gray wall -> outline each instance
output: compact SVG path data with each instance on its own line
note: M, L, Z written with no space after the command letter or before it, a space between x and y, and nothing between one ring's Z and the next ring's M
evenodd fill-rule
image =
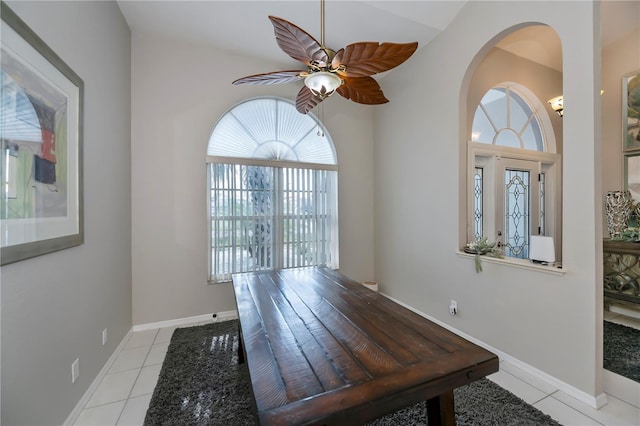
M268 95L294 99L301 86L294 84L267 86L233 86L231 82L240 77L271 69L280 69L281 65L238 56L230 52L207 46L160 38L156 35L133 32L132 41L132 160L135 167L132 172L133 323L137 325L236 309L231 284L207 284L206 150L211 131L220 117L238 102L252 97ZM335 95L325 101L324 122L335 144L339 166L340 269L346 274L360 281L373 279L373 150L372 117L375 107L358 105ZM242 16L230 16L225 19L235 19L242 25Z
M603 48L602 57L602 87L604 91L602 98L602 110L603 124L602 128L603 158L603 177L602 206L604 202L607 191L622 190L624 181L623 171L622 138L622 76L634 72L640 72L640 28L613 43ZM635 11L629 10L637 16L640 16L640 2L635 2ZM633 6L634 2L624 2L623 7ZM608 237L608 229L604 224L604 230Z
M378 279L383 291L593 396L600 392L601 298L599 243L602 235L598 98L597 15L590 2L469 2L445 33L384 79L383 88L391 104L369 108L332 97L324 118L337 148L340 170L341 270L356 279ZM277 87L234 87L229 84L234 78L273 68L267 64L203 46L187 45L145 34L134 34L133 41L115 2L31 2L9 1L10 5L85 81L85 242L82 246L3 267L2 278L2 424L57 424L64 420L132 324L141 324L235 308L229 285L206 285L205 153L208 136L217 119L236 102L257 95L295 96L296 90L288 85ZM460 195L466 138L467 72L488 41L511 26L533 21L549 24L558 31L565 52L563 93L573 101L563 120L565 188L584 187L580 195L564 195L565 275L558 277L486 263L483 274L475 274L472 259L457 256L463 207ZM606 86L619 87L618 71L640 63L636 58L619 56L620 68L602 74ZM70 365L80 356L80 380L71 385ZM450 319L446 309L450 298L458 299L460 314ZM106 347L100 346L100 332L108 327L110 340Z
M130 135L130 32L115 2L30 2L10 1L9 5L85 82L84 137L84 191L85 243L80 246L1 267L1 319L2 425L47 425L62 424L131 327L131 204L130 176L131 172ZM80 377L75 383L71 384L71 363L80 357ZM101 331L108 328L109 342L101 346Z
M376 277L383 291L562 382L573 395L591 404L602 393L601 336L602 323L601 244L602 236L599 91L600 87L599 8L598 3L562 1L468 2L444 32L385 80L385 91L393 101L375 113L375 219ZM475 69L496 40L527 23L549 24L559 35L563 52L563 91L566 101L563 122L563 260L566 273L559 275L514 267L504 263L484 263L484 273L475 273L472 258L457 254L466 240L466 155L468 135L466 107L471 78ZM459 314L451 318L447 309L450 298L458 301ZM414 191L398 191L411 182L416 183Z
M475 112L480 101L487 91L498 84L506 82L513 82L526 87L542 102L546 112L552 111L546 101L562 93L562 73L553 69L513 54L499 48L494 48L485 56L475 71L469 86L469 94L467 98L467 127L471 129ZM556 145L555 153L562 154L562 118L556 113L549 115L554 134Z

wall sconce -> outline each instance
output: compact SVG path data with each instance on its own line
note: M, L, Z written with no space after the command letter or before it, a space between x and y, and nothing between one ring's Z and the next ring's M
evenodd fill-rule
M558 113L562 118L563 114L563 96L561 95L548 100L548 102L551 106L554 111Z
M558 96L548 100L548 102L551 106L553 110L557 112L562 118L563 116L563 96L561 95L559 96ZM604 91L602 88L600 92L601 97L604 93Z

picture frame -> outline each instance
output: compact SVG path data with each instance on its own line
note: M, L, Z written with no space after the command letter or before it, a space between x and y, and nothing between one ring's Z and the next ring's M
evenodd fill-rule
M624 189L630 191L632 197L636 202L640 202L640 152L629 154L624 154Z
M623 150L624 152L640 150L640 70L624 75L622 79L622 106Z
M4 265L80 245L84 243L83 192L83 107L84 81L19 17L5 3L1 2L0 78L2 85L0 112L0 183L0 264Z

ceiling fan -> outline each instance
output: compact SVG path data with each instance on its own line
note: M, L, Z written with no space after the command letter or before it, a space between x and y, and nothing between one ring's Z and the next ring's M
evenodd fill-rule
M357 42L337 51L331 50L324 45L324 0L321 0L321 39L320 43L313 37L296 25L284 19L273 16L269 16L274 28L277 44L288 55L306 65L307 70L285 70L247 76L233 81L233 85L248 84L254 85L265 84L282 84L304 79L304 85L297 95L295 108L304 115L336 91L345 98L361 104L382 104L388 102L379 85L372 75L390 70L406 61L417 49L419 43L399 43Z

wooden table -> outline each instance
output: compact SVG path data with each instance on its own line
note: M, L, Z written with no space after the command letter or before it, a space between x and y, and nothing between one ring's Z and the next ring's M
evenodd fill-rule
M241 362L247 361L258 419L260 425L362 424L407 406L426 400L429 424L455 424L453 389L498 371L498 358L490 352L460 337L337 272L323 268L300 268L233 275L233 285L238 309L241 339L239 351Z

